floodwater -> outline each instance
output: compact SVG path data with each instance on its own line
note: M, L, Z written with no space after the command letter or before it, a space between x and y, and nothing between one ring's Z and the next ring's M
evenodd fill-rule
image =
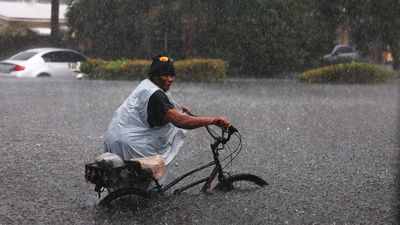
M225 115L242 134L243 151L227 169L232 174L243 172L259 175L269 183L268 187L222 193L199 194L200 186L175 197L171 192L152 200L139 209L103 208L96 205L99 200L91 184L87 184L83 177L84 164L91 161L102 152L104 132L114 111L139 82L42 79L0 79L0 122L1 126L0 139L0 196L0 224L267 224L396 224L397 185L398 149L396 131L398 123L397 81L390 84L342 85L303 84L293 80L267 80L235 79L222 82L200 83L175 83L170 92L178 102L190 106L194 114L205 116ZM169 181L196 166L212 160L209 145L210 139L204 128L188 132L185 145L170 166ZM192 179L201 178L205 174L197 174Z

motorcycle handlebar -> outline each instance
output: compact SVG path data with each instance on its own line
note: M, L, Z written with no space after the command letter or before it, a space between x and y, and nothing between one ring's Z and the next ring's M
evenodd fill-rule
M234 133L239 131L235 128L236 127L231 126L229 126L228 131L229 134L233 134Z
M227 132L224 131L223 130L223 134L225 133L229 134L228 135L228 137L226 138L222 136L222 137L218 137L216 136L211 132L209 127L207 125L206 128L208 132L214 139L219 140L223 143L225 143L229 141L231 135L239 131L237 130L239 129L237 129L231 125L230 125ZM186 113L191 116L197 117L197 115L195 115L190 112Z

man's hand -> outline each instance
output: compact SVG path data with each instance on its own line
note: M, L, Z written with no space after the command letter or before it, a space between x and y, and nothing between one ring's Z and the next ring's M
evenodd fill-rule
M187 114L190 114L191 112L191 110L188 106L184 105L182 107L182 111Z
M213 124L219 126L222 130L227 132L230 125L230 121L225 118L226 117L221 116L214 118L213 123Z

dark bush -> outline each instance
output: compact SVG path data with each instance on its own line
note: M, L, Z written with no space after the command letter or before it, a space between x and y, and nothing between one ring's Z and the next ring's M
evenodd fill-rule
M217 80L226 78L226 64L224 60L218 59L214 59L194 58L196 59L181 60L176 62L175 64L177 72L177 78L180 80Z
M316 83L368 83L387 82L395 78L396 76L394 72L383 68L377 65L355 62L350 63L339 64L322 67L310 70L303 73L299 76L299 80L303 82Z
M147 75L151 62L147 60L123 60L107 61L100 59L91 59L82 63L80 68L82 72L88 74L90 79L119 80L135 80L144 79ZM211 80L224 79L226 76L226 64L223 60L217 59L204 59L199 58L195 59L175 61L175 65L177 72L177 79L182 80Z
M107 61L100 59L90 59L89 61L83 62L80 69L84 73L88 74L90 79L118 80L134 80L143 79L146 75L151 61L143 60L123 60Z

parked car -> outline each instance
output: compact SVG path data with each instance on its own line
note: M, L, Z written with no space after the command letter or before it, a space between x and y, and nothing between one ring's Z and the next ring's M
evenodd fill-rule
M79 62L87 60L86 56L74 50L58 48L36 48L34 49L30 49L19 53L6 60L0 62L0 76L29 77L64 77L66 76L75 77L77 73L76 66Z
M322 57L322 61L325 63L333 64L350 62L353 61L360 61L361 57L357 50L353 47L348 45L339 44L341 45L336 45L331 53L327 54Z

